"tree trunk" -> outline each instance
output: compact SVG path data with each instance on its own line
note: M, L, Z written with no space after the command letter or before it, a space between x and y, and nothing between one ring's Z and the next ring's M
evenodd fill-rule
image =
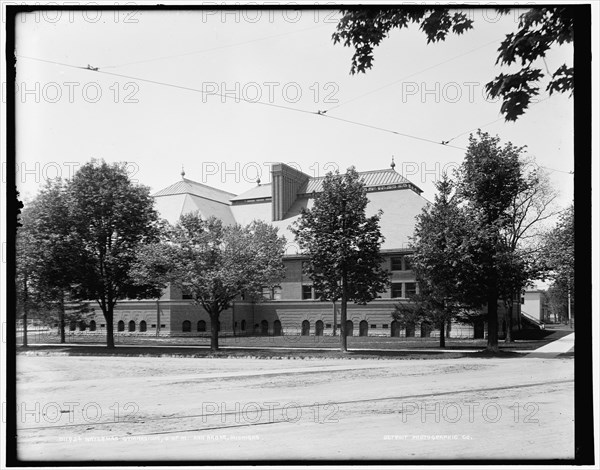
M107 307L103 313L106 320L107 330L106 334L107 344L107 348L115 348L114 341L114 307Z
M499 352L498 343L498 309L497 305L498 299L498 291L494 281L488 289L487 301L488 315L488 335L487 350L493 352Z
M59 304L59 325L60 343L63 344L65 343L65 314L64 295L60 297Z
M440 325L440 348L444 348L445 346L445 335L446 337L445 324L446 324L445 320L441 320Z
M340 320L341 324L340 333L340 348L341 352L347 352L347 327L346 323L347 319L347 282L344 276L342 283L342 292L341 301Z
M218 350L218 338L219 334L218 327L219 313L208 312L211 320L211 349L213 352Z
M23 297L24 301L23 302L23 347L28 347L27 325L28 317L28 296L27 281L25 278L24 283Z
M506 327L506 331L505 342L508 343L514 342L514 341L512 337L513 319L513 315L514 303L511 299L507 310Z

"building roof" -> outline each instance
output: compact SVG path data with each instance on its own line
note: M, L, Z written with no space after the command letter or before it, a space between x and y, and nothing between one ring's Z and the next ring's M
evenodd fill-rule
M401 184L405 184L415 188L419 194L423 191L402 175L391 168L387 169L358 172L367 189L368 188L372 188L386 186L392 186ZM305 187L300 189L299 193L304 194L318 193L323 191L323 182L326 177L321 177L313 178L311 177L306 184Z
M152 195L154 197L171 196L181 194L190 194L195 196L229 205L231 198L236 196L235 194L224 191L184 178L181 180L163 189Z
M231 199L232 202L240 201L244 200L262 199L271 197L271 183L258 185L243 193L239 195L232 198Z

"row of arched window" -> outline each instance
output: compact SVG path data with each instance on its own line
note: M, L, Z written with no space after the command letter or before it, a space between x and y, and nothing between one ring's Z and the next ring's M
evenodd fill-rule
M71 332L72 331L79 329L79 331L84 331L87 329L90 331L96 331L96 322L93 320L90 321L89 325L84 321L83 320L78 322L74 321L70 322L69 328Z
M130 320L128 323L128 331L131 332L135 332L136 330L136 324L134 320ZM121 320L117 322L117 331L121 332L125 331L125 322ZM146 332L147 330L147 325L146 321L142 320L139 324L139 331L142 332Z
M420 329L421 337L430 337L432 329L431 323L426 322L421 322ZM359 321L359 336L368 336L369 328L369 323L365 320ZM314 336L322 336L324 329L324 323L320 320L316 320L314 327ZM310 334L311 326L309 320L304 320L301 325L301 336L307 336ZM391 337L399 337L401 328L400 324L396 321L391 322ZM409 323L405 325L405 337L415 337L415 323ZM354 322L351 320L346 320L346 336L354 336ZM383 326L387 329L387 324ZM331 325L327 325L328 329ZM374 324L370 326L374 328Z

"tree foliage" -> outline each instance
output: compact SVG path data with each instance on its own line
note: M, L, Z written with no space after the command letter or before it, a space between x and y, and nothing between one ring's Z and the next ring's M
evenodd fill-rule
M382 211L370 217L365 216L368 200L364 185L355 169L351 166L344 175L328 173L323 182L323 191L316 196L312 209L303 209L301 217L292 228L300 248L309 257L306 266L306 274L312 279L315 290L319 293L321 300L341 301L341 350L346 352L346 321L348 300L362 305L369 302L386 289L389 283L389 273L382 268L383 261L380 250L383 239L379 225Z
M77 251L78 263L76 276L77 282L73 290L74 298L95 300L101 308L107 323L107 347L114 347L113 327L114 321L114 308L118 301L127 298L156 298L160 293L155 284L140 284L135 282L130 273L130 269L141 246L155 241L157 237L157 214L153 207L154 202L147 187L135 184L130 181L124 164L110 164L93 160L81 168L67 185L68 219L71 229L71 238Z
M440 346L445 346L445 326L463 309L478 301L479 292L473 289L472 277L476 264L473 254L473 234L475 228L467 213L459 205L460 199L456 196L454 184L445 173L436 185L438 191L433 204L426 206L417 218L414 235L411 242L414 251L411 257L411 262L419 287L419 292L407 305L397 304L393 316L397 321L403 319L428 321L440 329Z
M235 299L242 294L258 300L264 286L272 287L278 284L284 275L283 257L285 238L278 236L276 228L261 221L255 221L246 226L236 225L226 226L214 216L204 221L198 213L183 214L175 227L165 225L161 241L141 247L131 273L141 285L153 282L163 286L169 283L191 294L194 303L203 307L211 318L211 349L218 350L218 325L220 313L230 307Z
M571 7L530 8L520 15L518 31L507 34L498 49L497 64L504 66L518 64L521 68L513 73L501 73L485 85L490 98L502 98L501 112L507 121L514 121L525 112L534 96L539 95L539 83L545 76L543 70L536 65L555 44L573 43L574 19ZM428 43L442 41L450 34L460 35L473 28L474 21L468 12L456 11L439 7L396 7L384 8L341 10L343 14L333 35L334 44L340 42L349 47L354 47L355 52L352 58L351 73L364 73L373 66L374 55L373 48L379 45L392 29L408 28L410 24L417 24L426 36ZM553 72L547 71L550 76L546 90L551 94L555 92L572 92L574 87L574 68L563 63ZM508 14L512 9L504 7L496 9L499 14Z

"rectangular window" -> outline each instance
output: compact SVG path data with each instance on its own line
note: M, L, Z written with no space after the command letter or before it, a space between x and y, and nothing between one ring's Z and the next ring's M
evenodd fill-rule
M404 270L412 270L412 266L411 259L409 256L405 256L403 257L404 261Z
M303 285L302 288L302 300L307 300L312 299L312 286Z
M391 270L394 271L400 271L403 269L402 266L402 257L392 257L391 260Z
M267 287L262 287L262 292L261 294L263 299L266 300L272 300L272 292L271 288Z
M341 329L341 324L337 324L337 329Z
M190 290L186 288L183 288L182 291L182 299L187 300L189 300L194 299Z
M100 327L105 327L105 324L100 324Z
M388 329L388 324L383 324L382 327L384 329Z
M161 328L165 328L167 326L165 324L161 324Z
M371 324L373 325L370 325L371 330L372 329L376 329L376 325L375 324Z
M156 324L152 324L151 327L152 328L156 328Z
M332 324L326 324L326 328L332 328Z
M281 300L281 298L282 290L280 286L276 286L274 287L273 288L273 300Z
M414 296L416 293L416 283L414 282L407 282L409 283L405 283L405 297L409 298L410 297Z
M403 297L402 290L402 283L392 283L391 292L391 297L394 298L401 298Z

